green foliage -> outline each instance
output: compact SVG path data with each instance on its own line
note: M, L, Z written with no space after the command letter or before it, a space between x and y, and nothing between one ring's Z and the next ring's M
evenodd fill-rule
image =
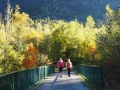
M11 16L8 21L10 20L9 25L8 24L3 21L1 21L0 26L0 57L0 68L2 67L5 72L9 72L17 70L23 69L22 63L24 54L23 51L25 51L25 47L32 42L34 47L38 50L39 50L40 53L37 58L37 66L49 64L56 61L57 59L61 57L65 60L68 58L70 58L74 65L81 63L88 64L96 64L101 65L103 66L103 70L104 84L109 83L107 84L112 85L112 81L116 80L115 81L119 83L119 71L120 65L119 66L120 49L120 21L119 12L116 12L110 9L109 5L107 5L106 8L106 13L105 15L106 19L106 23L99 23L99 28L96 28L96 24L93 17L90 15L86 18L86 22L82 23L78 22L77 20L69 21L69 22L62 20L51 20L50 18L44 19L32 20L29 16L29 15L23 12L21 14L19 6L16 6L15 11L15 12L10 11ZM7 26L8 25L8 30L7 34L5 31ZM112 79L109 81L105 81L110 78ZM8 38L8 40L6 40L6 35ZM6 63L6 66L4 66L4 63ZM6 53L6 55L3 54ZM3 59L6 58L6 60ZM7 41L7 46L6 44Z
M26 45L32 42L33 42L36 47L38 47L38 44L42 39L43 38L42 31L41 29L37 29L42 26L40 24L36 29L37 21L36 23L30 19L29 15L28 15L25 13L24 12L22 13L19 12L20 9L18 5L17 7L16 5L15 12L12 12L12 10L10 10L9 11L10 7L8 7L9 12L10 13L6 13L6 16L8 17L9 15L9 18L7 18L6 17L6 22L2 21L1 20L0 27L1 27L0 30L0 35L1 33L0 38L1 39L0 42L1 42L0 49L0 65L3 69L4 67L4 73L6 73L17 70L23 69L22 65L21 61L22 63L23 57L23 50L24 52Z
M103 67L103 73L104 83L106 87L113 87L115 85L120 83L119 77L120 79L119 73L118 75L120 66L119 64L120 58L119 59L120 55L120 30L119 32L120 28L119 21L120 20L119 13L115 12L112 10L107 6L107 10L106 19L107 23L104 25L103 23L102 29L101 27L99 34L98 32L97 43L97 49L99 53L100 58L102 67Z
M95 47L93 48L97 47L95 45L95 40L96 36L95 35L97 32L98 31L97 28L94 28L95 23L92 17L91 16L87 18L86 26L84 26L81 22L80 24L77 20L69 22L58 21L53 24L52 32L51 37L51 55L54 59L52 60L57 60L57 58L62 57L65 59L67 58L71 58L71 59L74 63L75 65L77 61L78 62L81 63L81 61L82 60L76 60L79 59L85 59L89 60L90 57L90 55L88 55L89 57L87 58L85 57L86 53L88 53L86 49L86 47ZM94 22L90 24L91 21ZM82 63L85 63L84 60ZM89 61L88 63L90 63Z
M80 74L77 75L81 75L80 76L82 80L90 89L95 90L102 90L97 86L95 85L82 75Z
M6 66L4 68L5 71L3 72L7 73L13 71L19 70L23 68L22 65L23 55L21 55L21 53L17 51L16 51L12 48L14 47L9 45L7 48L6 55L7 59L6 57Z

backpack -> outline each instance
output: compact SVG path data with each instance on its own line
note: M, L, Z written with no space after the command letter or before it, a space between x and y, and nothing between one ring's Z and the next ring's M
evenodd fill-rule
M63 62L59 60L57 63L57 67L59 68L60 67L64 67Z
M67 68L72 68L70 67L71 63L69 62L67 62Z

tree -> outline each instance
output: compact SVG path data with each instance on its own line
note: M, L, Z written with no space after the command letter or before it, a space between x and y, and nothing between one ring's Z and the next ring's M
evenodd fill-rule
M5 18L6 23L5 21L6 25L5 32L6 36L6 40L4 48L4 67L6 67L6 50L9 43L9 37L10 39L9 34L9 29L10 25L9 27L11 21L11 17L12 11L9 1L7 4L6 14L4 15L6 15ZM5 71L5 70L4 69L4 71Z
M36 65L37 59L37 54L39 53L38 50L37 50L34 48L32 42L28 47L28 48L24 53L23 65L27 68L32 68Z
M92 29L93 28L95 27L95 22L93 18L91 17L93 16L88 16L86 20L86 25L84 25Z
M11 42L13 45L14 43L14 45L16 49L17 50L22 52L24 49L26 45L27 44L31 42L31 41L28 40L32 37L28 37L30 32L33 32L34 30L34 28L30 26L34 25L33 24L33 23L28 14L24 13L25 12L20 13L19 9L20 11L20 9L18 5L16 5L15 11L12 15L11 30L11 37L13 38ZM33 34L32 38L34 36ZM27 42L28 41L30 42Z
M119 71L120 67L120 40L120 28L119 19L120 21L119 13L110 9L110 8L107 4L106 9L106 21L105 25L103 22L103 26L100 28L100 32L97 35L97 48L99 53L98 53L100 58L99 58L101 62L103 73L104 83L107 84L109 85L107 86L113 86L117 84L115 83L120 84L120 75L117 73L120 73Z

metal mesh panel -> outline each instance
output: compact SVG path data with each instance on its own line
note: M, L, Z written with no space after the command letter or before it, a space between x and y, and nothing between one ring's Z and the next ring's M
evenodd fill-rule
M29 90L27 89L34 85L38 82L40 81L49 75L54 72L54 66L43 66L41 67L35 68L23 70L15 72L9 73L10 74L1 75L0 78L0 90Z
M77 68L76 68L78 72L84 76L93 83L101 87L102 87L102 77L101 70L101 66L87 65L77 65Z

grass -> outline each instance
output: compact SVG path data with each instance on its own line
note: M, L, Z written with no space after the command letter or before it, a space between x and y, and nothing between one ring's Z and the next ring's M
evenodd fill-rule
M120 90L120 84L118 84L118 83L113 81L114 83L112 86L104 87L105 88L101 90Z
M95 85L83 76L84 75L79 74L77 75L81 76L82 81L92 90L102 90L100 88Z

